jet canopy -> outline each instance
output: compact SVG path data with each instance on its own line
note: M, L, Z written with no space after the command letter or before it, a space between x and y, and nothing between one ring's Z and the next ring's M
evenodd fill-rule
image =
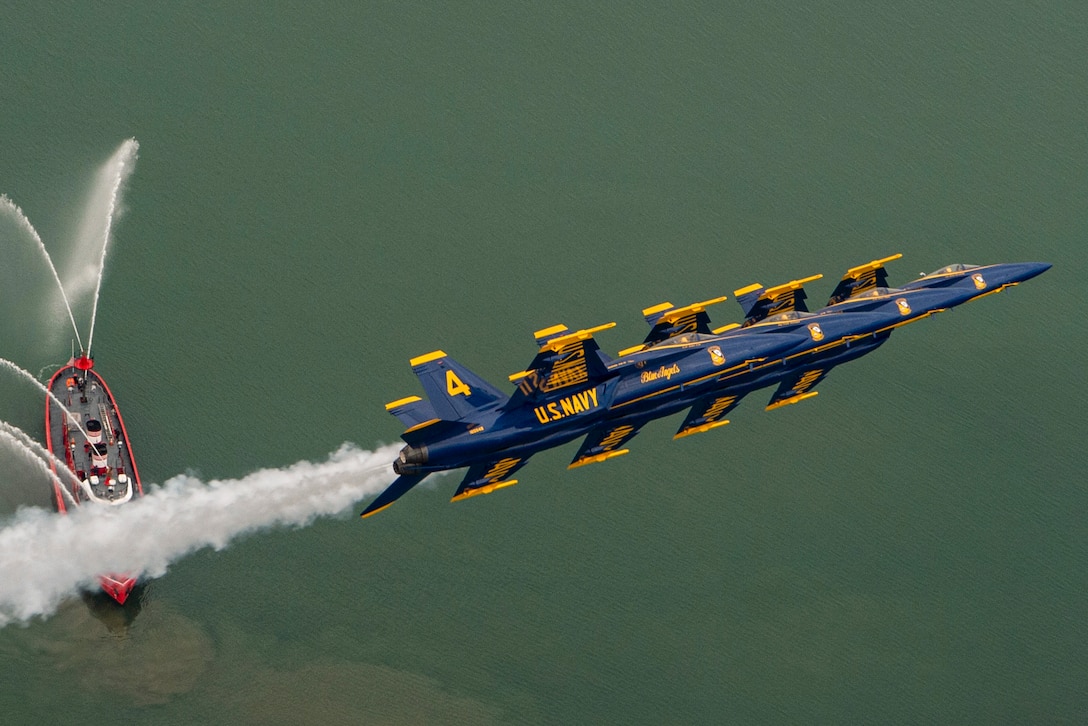
M952 264L941 268L929 274L932 275L938 275L964 271L966 270L978 268L980 265L975 265L958 263L956 264Z
M692 344L707 340L716 339L720 336L716 335L710 335L702 333L687 333L651 343L647 348L651 348L656 346L665 344L669 345L686 344Z
M816 316L816 313L797 311L796 310L773 315L766 318L761 322L788 322Z
M878 287L855 295L853 298L855 300L860 299L881 297L899 292L899 288Z

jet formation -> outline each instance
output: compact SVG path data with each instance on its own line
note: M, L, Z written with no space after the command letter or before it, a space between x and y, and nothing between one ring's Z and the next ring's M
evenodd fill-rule
M406 443L392 466L399 477L361 513L365 518L386 508L431 473L468 467L452 501L490 493L517 483L512 477L536 453L585 436L568 468L601 462L628 453L627 444L650 421L688 409L674 439L706 432L730 423L726 417L750 392L777 384L766 410L792 405L817 395L816 387L834 367L872 352L886 342L896 328L1019 284L1050 269L1048 263L952 264L893 289L887 286L886 264L902 256L898 254L849 269L835 288L825 308L809 311L803 285L823 276L818 275L767 288L757 283L734 291L745 315L743 322L712 328L706 308L725 300L724 296L680 307L667 302L642 310L651 331L641 344L621 351L614 359L599 349L593 334L615 326L615 322L572 332L561 324L535 332L538 352L526 370L508 377L517 388L508 396L439 350L409 361L428 398L412 396L388 403L385 408L407 427L401 436Z

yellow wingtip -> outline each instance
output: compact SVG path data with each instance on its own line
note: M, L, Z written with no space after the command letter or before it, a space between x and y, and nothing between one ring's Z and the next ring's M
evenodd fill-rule
M712 422L683 430L676 433L673 437L674 440L680 439L691 435L705 432L729 424L730 420L726 419L718 422Z
M615 451L606 452L592 456L582 458L568 465L568 469L573 469L590 464L603 462L603 461L629 453L630 449L623 449Z
M795 404L818 395L818 391L813 391L809 392L803 393L791 397L771 404L764 409L768 411L774 410L783 406Z
M499 489L518 484L518 480L513 479L498 482L467 490L459 494L455 494L451 499L451 503L459 501L476 496L490 494Z
M389 503L372 511L361 513L360 517L364 519L372 516L386 509L394 503L392 502Z

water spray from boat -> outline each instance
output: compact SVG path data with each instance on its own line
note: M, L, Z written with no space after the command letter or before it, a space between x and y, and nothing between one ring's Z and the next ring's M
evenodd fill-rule
M339 514L361 499L383 490L394 479L388 463L396 455L399 445L368 452L346 444L321 463L303 461L281 469L264 469L235 480L202 481L192 476L179 476L137 498L126 497L124 506L71 506L63 517L38 507L22 508L0 526L0 626L50 614L62 600L97 583L121 603L136 579L161 576L177 559L207 546L219 550L248 533L275 526L304 526L317 517ZM74 415L51 390L19 365L0 357L0 365L33 383L48 396L46 425L51 449L47 450L17 427L0 421L0 440L35 461L49 480L69 479L93 499L91 487L107 488L113 474L124 483L126 470L135 475L134 461L125 471L118 467L120 442L129 450L122 423L103 381L93 372L90 356L105 260L114 222L120 212L120 193L134 166L139 144L133 138L123 143L100 172L89 202L73 258L77 268L66 276L67 291L41 239L20 209L6 197L0 198L0 209L15 217L37 243L50 266L68 311L82 353L53 376L81 412ZM84 352L70 302L88 294L94 284L88 343ZM66 434L58 441L47 413L55 403L82 435L86 446L74 446ZM80 420L102 426L109 436L92 435L80 424ZM76 501L68 486L56 485L70 505ZM87 462L87 451L99 451L101 462ZM105 584L125 585L122 598ZM90 405L92 375L97 403ZM92 270L85 261L97 257L98 265ZM111 429L114 414L121 432ZM63 452L70 461L62 462L55 452ZM107 477L96 485L96 474ZM58 494L58 509L66 509Z
M120 192L124 183L134 170L139 145L135 138L126 140L100 172L100 180L104 180L109 186L108 204L105 216L105 226L101 238L101 247L95 283L90 326L86 351L86 355L90 358L92 348L97 309L107 250L109 245L112 225L116 215L120 212L119 206Z
M23 454L25 458L40 467L49 480L55 480L61 477L67 479L70 485L78 486L79 482L74 473L58 458L24 431L18 427L5 421L0 420L0 438L9 444L16 450ZM71 506L78 506L78 503L62 484L58 488Z
M58 407L68 415L70 423L74 424L83 435L85 440L90 441L91 437L79 422L56 396L55 394L39 381L28 371L11 361L4 358L0 358L0 366L14 372L32 383L48 396Z
M77 341L82 349L82 343L67 294L51 258L40 236L21 209L6 194L0 194L0 212L12 217L29 235L36 243L43 255L53 275L67 311Z

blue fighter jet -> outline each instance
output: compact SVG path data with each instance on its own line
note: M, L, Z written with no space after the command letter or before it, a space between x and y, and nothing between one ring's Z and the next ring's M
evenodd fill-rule
M835 366L871 352L884 343L896 328L1026 281L1049 269L1049 263L949 265L897 288L888 288L885 264L902 257L898 254L848 269L823 309L808 311L804 285L822 277L818 275L767 288L757 283L734 292L744 312L744 321L712 329L706 308L727 298L721 297L681 307L665 302L642 311L651 329L642 344L620 351L615 360L602 352L592 336L616 323L571 332L562 324L536 332L537 354L526 370L509 376L516 389L507 396L439 350L409 361L429 399L411 396L385 405L407 428L401 436L406 443L392 467L399 477L361 513L365 518L389 506L430 473L468 467L452 501L490 492L518 483L512 476L536 453L585 436L569 468L600 462L628 453L626 445L649 420L688 410L674 438L705 432L729 423L725 416L753 390L778 385L765 409L771 410L817 396L816 387Z

